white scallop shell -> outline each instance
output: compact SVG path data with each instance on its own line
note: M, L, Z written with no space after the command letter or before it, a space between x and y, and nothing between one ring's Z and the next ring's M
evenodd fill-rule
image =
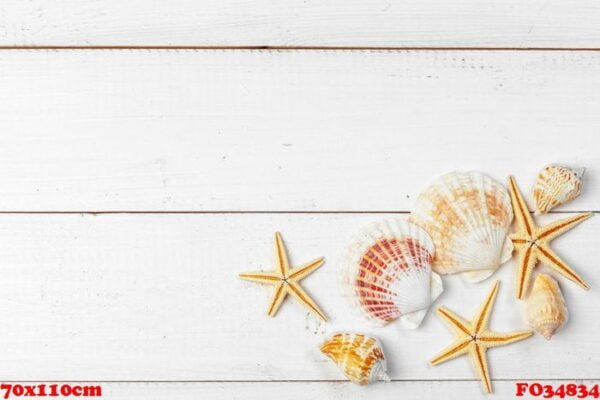
M533 189L533 195L536 205L536 214L542 214L546 213L556 206L563 204L576 198L581 192L582 181L585 168L574 169L564 166L551 164L545 167L539 174L535 185Z
M372 223L361 230L351 241L341 261L341 285L345 296L356 309L360 310L363 316L374 325L382 326L399 318L404 327L413 329L420 325L430 305L444 291L440 276L431 271L431 265L435 251L435 247L431 239L423 229L411 223L394 219L390 219Z
M460 273L463 278L470 282L479 282L493 274L500 265L511 258L513 247L507 235L513 216L510 198L504 186L495 180L480 172L453 172L442 176L419 195L409 220L424 228L435 242L436 254L433 265L433 270L440 274L449 274Z

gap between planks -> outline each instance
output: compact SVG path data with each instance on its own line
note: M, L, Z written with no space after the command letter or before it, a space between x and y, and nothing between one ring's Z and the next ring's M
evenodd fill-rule
M289 383L350 383L350 381L342 379L336 380L56 380L0 380L4 383L104 383L109 384L113 383L132 384L146 383L169 384L200 384L223 383L256 383L265 384L270 383L274 384ZM507 378L492 379L492 382L506 382L529 381L595 381L600 380L600 378L521 378L517 379ZM408 383L413 382L480 382L480 379L393 379L389 382L404 382Z
M325 210L321 211L316 211L308 210L304 211L286 210L255 210L247 211L225 210L188 210L184 211L172 210L114 210L99 211L81 210L73 211L0 211L0 215L18 215L23 214L28 215L30 214L35 215L42 214L53 215L88 214L93 215L116 214L146 214L150 215L155 214L221 214L225 215L234 214L347 214L351 215L368 214L410 214L410 211L400 211L396 210L390 211L383 211L379 210L371 211L366 210L344 211ZM546 214L568 214L587 213L600 214L600 210L574 210L572 211L551 211ZM533 215L533 210L529 212Z
M0 51L25 50L39 51L84 50L169 50L175 51L180 50L206 51L221 50L249 50L278 51L441 51L445 52L452 51L462 51L519 52L537 51L568 52L600 52L600 47L481 47L397 47L375 46L271 46L267 45L247 46L241 46L232 45L228 46L218 45L210 46L206 45L202 46L156 45L85 45L79 46L46 45L42 46L0 46Z

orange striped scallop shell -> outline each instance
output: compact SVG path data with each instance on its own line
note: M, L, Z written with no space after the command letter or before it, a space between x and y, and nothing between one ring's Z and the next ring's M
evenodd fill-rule
M361 230L350 243L343 258L341 275L343 292L353 306L361 312L364 317L375 325L384 325L398 319L408 328L415 328L420 324L433 300L439 296L443 289L440 277L431 271L431 265L435 252L434 244L425 231L414 224L394 219L390 219L373 223Z

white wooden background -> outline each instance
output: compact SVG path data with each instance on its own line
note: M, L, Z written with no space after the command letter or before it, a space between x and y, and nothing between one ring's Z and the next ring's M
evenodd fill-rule
M538 170L550 161L588 167L583 196L540 221L547 222L576 211L600 211L598 137L600 123L600 5L594 1L442 1L438 0L321 2L317 1L79 1L7 0L0 3L0 289L0 361L0 381L95 381L103 385L106 398L122 399L409 398L479 398L484 396L466 358L432 368L426 363L452 336L432 314L417 331L363 328L336 288L337 258L353 232L369 221L390 216L405 217L416 195L437 176L452 170L482 170L501 180L514 173L527 195ZM567 326L548 343L539 336L489 353L496 398L513 398L516 381L600 384L600 319L600 275L598 271L600 220L596 216L555 242L556 249L593 286L589 293L560 279L572 316ZM272 267L272 234L281 230L294 263L325 255L327 263L303 283L332 320L321 324L290 300L273 320L265 317L269 290L237 279L238 271ZM366 331L383 339L393 382L360 389L344 380L338 369L316 349L324 337L338 330ZM500 330L524 329L520 306L513 298L514 264L508 263L490 280L472 286L452 277L445 279L446 291L438 301L468 318L496 277L503 281L490 327ZM270 46L272 50L241 49Z

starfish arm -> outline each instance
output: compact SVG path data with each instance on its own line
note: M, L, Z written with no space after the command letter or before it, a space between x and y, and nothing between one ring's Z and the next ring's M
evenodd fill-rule
M533 220L526 203L521 194L515 180L513 176L509 176L508 186L512 204L514 213L519 226L524 228L528 235L532 236L535 228Z
M436 310L438 315L455 334L464 335L471 336L471 328L470 323L465 320L461 317L449 310L444 307L440 307Z
M292 281L288 281L288 292L297 300L311 311L321 318L324 322L327 320L324 314L321 310L305 291L296 283Z
M254 282L273 285L281 281L280 277L273 273L258 271L248 272L240 273L239 276L242 279Z
M483 304L482 304L473 321L473 330L476 335L486 329L494 302L498 291L500 281L498 279L495 283Z
M501 346L505 345L525 339L531 336L534 333L530 331L522 331L506 333L497 333L489 331L484 331L478 338L480 345L486 348Z
M580 223L589 218L594 214L591 213L582 213L569 218L561 219L543 227L541 231L538 235L538 240L542 240L547 243L548 242L578 225Z
M462 337L453 342L452 344L440 352L440 353L430 360L430 363L434 366L455 358L460 356L468 352L472 341L471 337L467 336L468 337Z
M275 288L274 294L270 305L268 311L268 316L273 317L275 316L283 301L287 296L288 292L285 284L282 280L281 283L277 286Z
M276 271L279 272L281 277L286 277L288 273L289 267L289 263L287 255L283 241L280 232L275 232L276 249L277 263L277 267Z
M472 361L481 379L483 386L487 393L491 393L492 389L486 356L486 350L481 346L476 345L472 347L470 353Z
M530 243L531 238L527 237L527 235L524 235L518 232L515 233L511 234L510 233L509 237L512 242L515 249L518 250L529 245Z
M515 288L516 286L516 297L519 299L523 299L529 288L529 283L532 271L537 262L536 251L532 245L519 251L517 268L516 281Z
M324 264L324 258L322 257L312 261L289 271L288 279L293 280L297 282L305 277Z
M551 267L556 271L570 280L576 283L585 289L589 289L589 285L559 257L546 245L540 245L537 250L538 256L543 263Z

